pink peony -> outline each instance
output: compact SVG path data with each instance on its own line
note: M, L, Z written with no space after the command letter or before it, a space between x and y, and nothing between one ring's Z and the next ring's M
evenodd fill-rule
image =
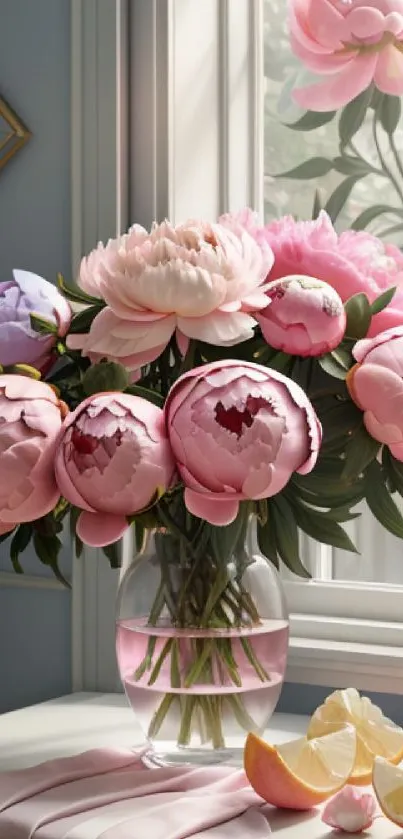
M55 479L53 465L56 440L62 424L61 412L64 413L65 408L49 385L23 376L13 375L0 375L0 534L13 530L17 524L38 519L52 510L60 496Z
M364 424L369 434L378 441L387 445L395 458L403 462L403 325L386 331L371 339L364 339L356 343L353 353L357 363L348 374L347 381L350 394L353 400L364 413Z
M375 335L390 327L403 324L403 254L395 245L385 244L375 237L365 232L347 231L338 236L328 216L323 210L317 220L308 222L296 221L291 217L283 218L253 232L258 242L264 236L274 253L275 261L269 276L271 281L295 274L304 274L326 282L334 288L344 302L356 293L364 292L371 303L389 287L397 286L397 290L389 306L372 319L369 335Z
M273 256L268 246L263 251L243 228L236 233L228 227L193 221L174 227L167 222L153 227L150 233L136 224L126 235L99 246L81 264L79 284L84 290L103 299L107 305L96 317L87 335L69 335L68 346L80 350L94 362L104 357L121 363L131 372L154 360L161 354L176 331L181 346L184 339L196 339L220 346L232 346L252 337L256 322L250 313L266 305L263 282L273 263Z
M299 105L312 110L325 111L335 110L347 104L373 83L382 93L399 96L403 95L403 0L289 0L289 12L291 43L293 51L309 69L320 75L327 75L326 80L295 91L294 96Z
M341 299L335 290L328 284L310 277L294 275L272 283L267 290L267 296L271 302L267 308L256 315L266 341L273 347L292 355L305 356L317 356L329 352L339 345L344 336L346 324L346 315Z
M349 833L358 833L369 828L373 823L377 807L373 795L362 792L352 786L346 786L327 803L323 811L322 818L323 822L333 828Z
M182 376L171 389L164 408L168 433L179 472L185 484L185 503L190 512L216 525L226 525L236 518L241 500L266 498L282 491L294 471L305 474L311 471L315 464L321 440L321 429L312 405L301 388L295 383L276 371L255 364L231 360L226 360L194 369Z
M86 399L66 419L59 438L55 464L57 481L62 495L75 506L83 510L77 524L77 532L82 541L94 547L107 545L119 539L128 527L127 517L142 510L150 505L158 494L166 490L172 482L174 473L174 463L164 427L162 410L146 400L132 395L117 392L97 394Z

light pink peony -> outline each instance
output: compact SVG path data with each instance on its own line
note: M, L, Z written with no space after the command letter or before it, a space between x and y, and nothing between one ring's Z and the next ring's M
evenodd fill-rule
M403 0L289 0L289 18L292 49L308 68L318 74L327 76L326 80L295 91L294 96L299 105L310 110L323 111L336 110L351 101L373 83L382 93L399 96L403 95Z
M55 393L49 385L23 376L13 375L0 375L0 534L10 531L19 523L32 521L45 515L52 510L60 496L55 479L53 465L56 440L62 424L61 413L68 409L58 399Z
M342 790L333 797L326 805L322 814L322 818L323 822L333 828L349 833L358 833L368 829L373 823L377 808L376 802L373 795L363 792L352 786L345 786Z
M403 325L386 331L371 339L363 339L355 345L353 353L357 363L348 374L347 383L351 397L364 413L364 423L368 433L378 441L387 445L395 458L403 462Z
M67 344L72 348L79 349L94 362L104 357L120 362L131 372L158 358L176 331L181 346L185 336L221 346L232 346L253 336L256 321L250 313L265 306L264 280L273 263L273 256L268 246L263 251L243 228L236 232L226 226L193 221L174 227L167 221L153 227L150 233L136 224L126 235L100 246L82 261L78 283L84 290L104 300L107 305L95 318L88 335L70 335Z
M258 242L264 236L274 253L275 261L269 276L270 282L294 274L304 274L326 282L334 288L344 302L356 293L364 292L371 303L388 288L396 286L397 290L389 306L372 319L369 335L375 335L390 327L403 324L403 253L392 244L385 244L375 237L365 232L347 231L338 236L328 215L322 210L318 219L310 222L296 221L291 217L283 218L253 232Z
M59 438L55 464L57 481L62 495L75 506L83 510L77 524L77 532L82 541L94 547L107 545L119 539L128 527L127 517L142 510L150 505L158 493L164 492L172 483L175 466L164 427L162 410L146 400L132 395L114 392L94 395L85 400L66 419Z
M164 408L168 434L180 474L185 484L185 503L190 512L216 525L226 525L236 518L241 500L266 498L281 491L295 470L305 475L314 467L321 441L321 427L311 404L301 387L276 371L255 364L231 360L226 360L194 369L182 376L171 389Z
M341 299L335 290L328 284L313 278L302 275L294 275L272 283L266 292L271 304L256 316L266 341L273 347L290 354L306 357L322 355L332 350L339 345L344 336L346 324L346 315Z

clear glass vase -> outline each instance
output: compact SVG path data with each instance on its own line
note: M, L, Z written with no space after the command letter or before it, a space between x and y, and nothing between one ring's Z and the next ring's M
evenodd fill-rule
M163 529L147 531L142 548L123 574L118 595L117 618L117 656L120 675L126 694L149 745L144 761L149 765L240 763L248 731L263 733L277 704L285 674L289 628L287 612L280 579L276 570L259 552L251 529L245 542L218 563L209 552L208 545L195 556L180 539Z

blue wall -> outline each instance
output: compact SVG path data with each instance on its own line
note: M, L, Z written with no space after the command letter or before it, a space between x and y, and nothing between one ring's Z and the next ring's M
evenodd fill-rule
M31 270L54 282L58 271L70 274L70 3L66 0L0 0L0 92L30 129L34 136L0 173L0 280L7 280L13 267ZM66 591L23 589L0 586L0 712L65 693L70 690L70 594ZM50 575L28 551L22 562L28 574ZM0 548L0 571L11 570L5 542ZM68 573L70 562L67 546L62 565Z

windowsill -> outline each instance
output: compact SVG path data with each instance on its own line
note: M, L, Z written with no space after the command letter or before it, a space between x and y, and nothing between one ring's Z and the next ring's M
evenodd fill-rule
M360 690L397 694L403 694L403 648L390 645L327 639L317 639L310 637L295 637L291 638L286 680L289 682L340 688L353 686ZM344 622L339 619L335 622L337 626L350 625L351 635L354 635L354 629L349 621ZM321 618L321 625L325 619Z
M0 771L24 768L51 759L73 755L89 749L105 746L130 747L141 744L141 738L131 710L127 704L124 696L116 694L77 693L69 696L0 716ZM272 832L281 834L281 839L301 839L301 825L307 826L310 839L322 839L326 831L317 811L302 814L273 810L270 820ZM307 717L283 714L274 714L267 733L267 739L280 743L298 736L306 731ZM371 832L373 839L393 839L396 835L396 829L393 824L382 819L376 822Z

